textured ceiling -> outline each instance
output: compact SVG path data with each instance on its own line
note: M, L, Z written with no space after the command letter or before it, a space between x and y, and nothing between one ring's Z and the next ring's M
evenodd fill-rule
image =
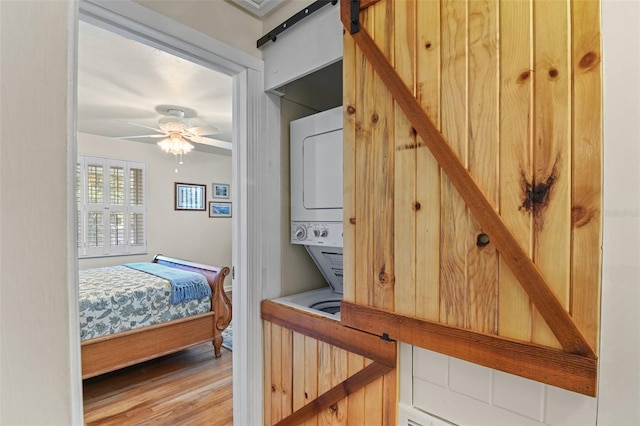
M210 137L221 141L232 142L232 78L183 59L86 23L80 21L78 61L78 131L108 137L121 137L154 134L151 130L136 125L158 128L158 120L171 105L185 111L185 116L193 126L216 126L222 133ZM221 149L195 143L197 150L217 152ZM156 143L159 139L141 138L135 141Z

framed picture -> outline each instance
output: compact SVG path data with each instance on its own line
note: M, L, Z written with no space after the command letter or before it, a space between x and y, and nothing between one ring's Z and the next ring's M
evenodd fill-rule
M174 209L179 210L206 211L206 185L175 182L175 198Z
M216 183L212 183L212 198L225 199L229 199L230 197L230 188L229 184Z
M232 204L229 202L219 202L209 201L209 217L232 217Z

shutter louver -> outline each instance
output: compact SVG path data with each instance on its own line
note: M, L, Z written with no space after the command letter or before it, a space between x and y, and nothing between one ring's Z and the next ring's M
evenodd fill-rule
M88 248L98 248L103 247L104 243L103 242L104 229L103 220L103 212L98 212L92 211L87 213L87 242Z

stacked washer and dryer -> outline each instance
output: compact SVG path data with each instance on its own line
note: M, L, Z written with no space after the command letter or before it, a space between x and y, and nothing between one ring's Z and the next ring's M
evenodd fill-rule
M303 245L326 280L328 287L279 298L275 301L338 320L343 290L343 177L343 116L342 107L338 107L290 122L291 194L291 243Z

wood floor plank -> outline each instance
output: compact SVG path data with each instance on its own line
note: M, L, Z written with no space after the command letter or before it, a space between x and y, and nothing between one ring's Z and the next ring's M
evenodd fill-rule
M215 358L212 344L207 343L170 355L83 381L85 424L89 426L96 425L165 425L186 424L229 425L233 424L232 403L232 353L223 348L221 358Z

